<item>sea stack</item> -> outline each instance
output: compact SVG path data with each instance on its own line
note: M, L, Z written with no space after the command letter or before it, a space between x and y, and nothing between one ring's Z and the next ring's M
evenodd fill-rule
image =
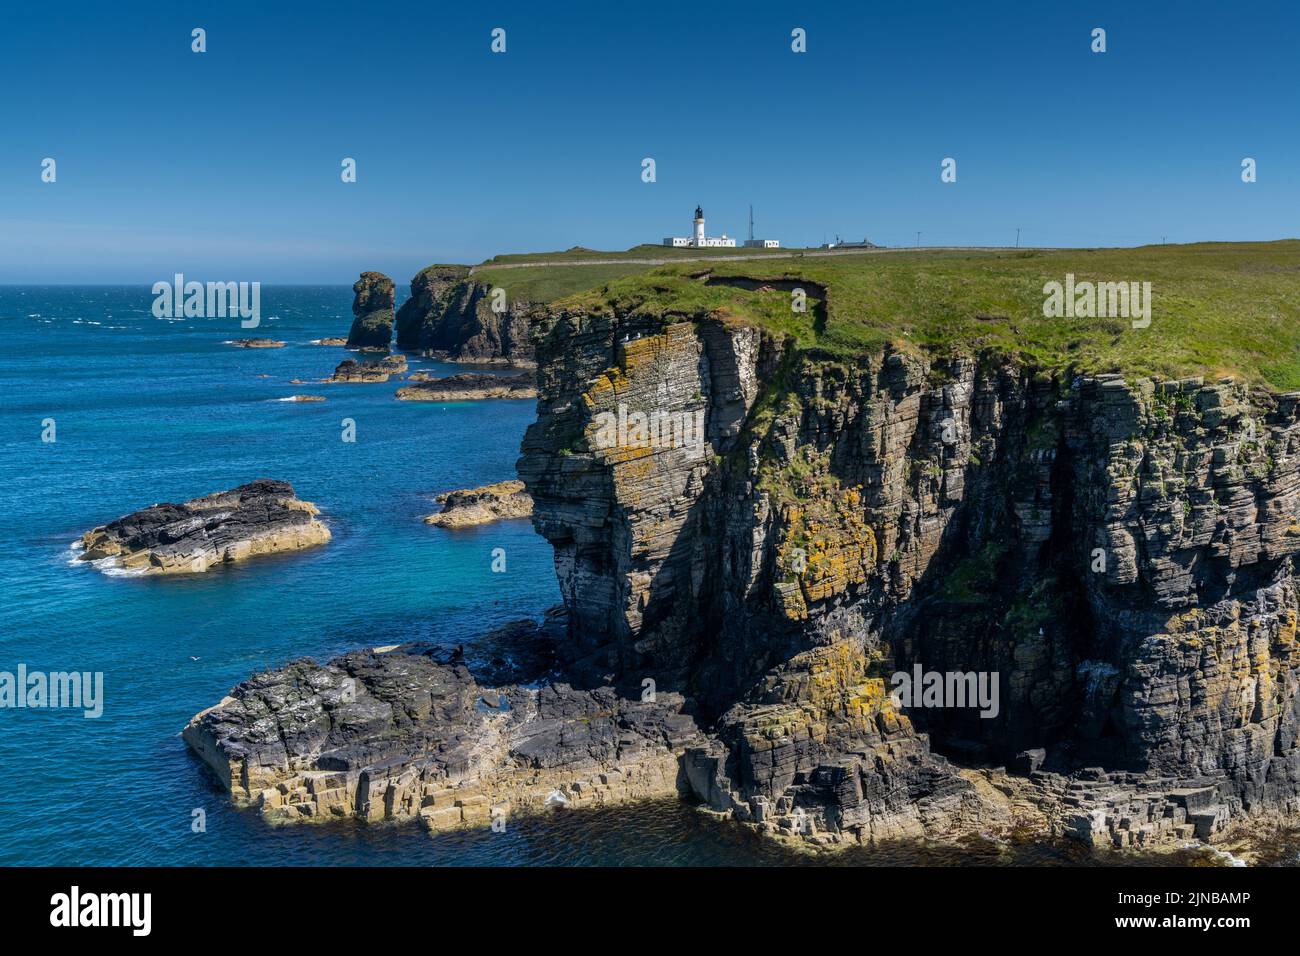
M394 316L394 282L381 272L363 272L353 287L355 295L352 307L354 318L346 344L352 348L387 350L392 339Z
M132 513L83 534L81 560L115 559L112 566L144 573L191 573L205 571L213 565L238 561L258 555L303 549L328 542L331 536L327 526L317 518L318 510L312 503L297 499L289 482L259 479L228 491L218 492L179 504L160 503Z

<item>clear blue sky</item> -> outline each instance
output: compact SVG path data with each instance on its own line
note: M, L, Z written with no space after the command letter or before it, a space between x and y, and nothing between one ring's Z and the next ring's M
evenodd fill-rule
M0 35L0 282L151 282L180 271L200 280L349 283L361 269L380 269L402 281L431 261L474 262L494 254L584 246L619 249L686 231L695 203L704 204L710 234L745 235L748 203L754 203L759 233L792 245L818 244L835 234L890 244L947 244L1011 244L1018 226L1025 245L1103 245L1282 238L1300 235L1300 6L1295 2L985 2L503 4L393 3L25 3L10 8ZM358 160L358 183L340 182L342 157ZM191 53L190 30L205 27L209 52ZM507 53L490 53L490 30L507 29ZM57 159L58 183L40 182L41 159ZM790 52L793 27L807 29L808 53ZM1090 53L1090 31L1106 28L1108 52ZM940 183L942 158L958 161L958 182ZM1241 183L1240 162L1258 160L1258 183ZM656 159L658 182L641 182L641 159Z

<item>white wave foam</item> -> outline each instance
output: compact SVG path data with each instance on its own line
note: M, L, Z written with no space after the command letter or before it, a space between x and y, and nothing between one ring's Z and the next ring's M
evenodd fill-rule
M69 558L67 562L69 566L88 565L108 576L123 576L132 577L147 574L147 568L137 568L131 569L121 567L119 557L111 556L84 562L81 557L85 550L80 538L70 544L67 553Z
M1201 849L1207 851L1230 867L1247 867L1248 863L1227 850L1207 844L1198 840L1184 844L1184 849Z

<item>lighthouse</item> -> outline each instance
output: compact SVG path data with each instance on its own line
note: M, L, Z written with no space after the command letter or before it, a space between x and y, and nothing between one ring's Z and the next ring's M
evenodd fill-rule
M717 247L734 248L736 244L736 239L728 238L725 233L720 237L708 237L705 233L704 215L701 206L697 206L694 213L693 224L691 235L684 237L666 237L663 241L663 245L680 248L694 247L698 248L707 247Z

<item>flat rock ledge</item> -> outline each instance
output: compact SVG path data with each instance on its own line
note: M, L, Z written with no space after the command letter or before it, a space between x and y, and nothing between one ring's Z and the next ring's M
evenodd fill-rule
M512 375L497 375L481 373L465 373L447 377L422 379L411 376L412 383L398 389L396 396L399 400L441 402L500 399L532 399L538 396L534 377L530 374Z
M538 812L553 807L579 807L675 795L683 789L680 755L704 740L681 695L660 693L655 701L626 700L609 688L582 691L560 682L482 687L456 653L417 644L352 652L323 665L304 659L245 680L217 705L195 716L181 733L187 744L213 771L238 805L256 807L272 822L309 822L342 819L418 821L430 831L489 825L494 815Z
M312 503L299 500L288 482L260 478L228 491L218 492L180 504L162 503L140 510L83 534L80 561L104 561L113 568L156 574L202 572L216 564L231 563L259 555L304 549L330 541L330 532Z
M226 343L231 346L250 349L263 348L280 348L285 347L286 342L267 338L250 338L244 339L232 340Z
M447 528L465 528L489 523L499 520L530 517L533 511L533 502L522 481L515 479L495 483L475 488L453 491L436 496L435 501L443 505L442 511L425 517L425 523Z

